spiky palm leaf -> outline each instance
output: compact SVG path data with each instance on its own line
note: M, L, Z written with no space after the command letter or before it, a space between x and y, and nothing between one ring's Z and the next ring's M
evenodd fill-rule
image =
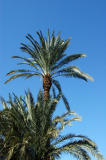
M69 153L80 160L90 160L89 152L93 154L99 160L103 160L102 156L98 151L96 144L88 138L84 136L80 135L68 134L70 135L61 136L64 134L60 134L63 132L64 127L71 123L72 121L76 120L80 120L80 117L77 116L76 113L72 112L68 112L60 116L55 116L54 118L53 114L56 109L57 104L61 97L61 95L56 95L55 93L55 98L51 99L49 97L49 101L44 102L43 95L42 91L40 91L38 97L37 103L35 104L32 94L30 92L26 93L25 99L21 98L23 97L18 98L15 94L13 100L11 96L9 96L9 100L8 103L3 99L2 98L2 103L4 107L4 108L0 113L0 137L2 137L3 141L1 142L0 140L0 155L5 155L5 160L27 160L25 159L32 160L38 159L41 160L54 160L57 158L59 158L62 152L67 152ZM73 115L74 117L71 116Z
M40 42L38 42L29 34L25 37L30 41L31 45L27 45L23 43L21 45L21 50L28 54L31 57L27 58L26 58L18 56L13 56L13 58L23 60L23 62L17 64L21 65L25 65L33 67L32 68L32 70L23 69L13 70L6 75L8 75L12 76L4 83L6 83L16 78L21 77L29 78L33 76L38 76L42 77L43 81L43 86L44 90L45 100L47 100L49 96L49 91L51 87L52 83L53 84L58 88L54 80L54 78L60 76L71 77L75 77L80 78L86 81L88 81L88 79L93 80L91 76L82 72L81 72L79 68L75 66L70 66L69 64L70 62L79 58L87 56L84 54L75 54L67 56L65 53L70 41L70 38L69 38L65 40L61 39L60 34L60 32L56 37L54 33L54 31L50 37L50 34L48 30L48 39L46 39L43 35L41 31L39 32L37 32ZM68 67L66 66L69 65Z

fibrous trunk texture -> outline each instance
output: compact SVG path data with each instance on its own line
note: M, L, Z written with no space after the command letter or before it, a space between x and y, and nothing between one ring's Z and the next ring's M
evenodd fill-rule
M44 76L43 80L43 84L44 94L44 100L47 101L49 97L49 91L51 87L52 83L52 81L51 77L49 73L48 73Z

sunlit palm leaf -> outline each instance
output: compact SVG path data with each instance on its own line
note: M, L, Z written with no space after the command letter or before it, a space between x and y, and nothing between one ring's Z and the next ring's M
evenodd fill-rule
M55 66L53 66L55 67L51 69L53 70L58 69L65 65L66 64L67 64L72 61L82 57L85 57L87 55L83 54L76 54L72 55L65 57L62 61L58 62L60 63Z
M29 63L27 64L29 64L37 70L38 70L40 69L36 66L38 65L39 67L39 61L35 61L37 62L35 63L32 61L30 59L18 56L14 56L11 58L15 58L24 60L24 61ZM34 60L33 58L32 60ZM19 64L19 63L18 62L18 64Z
M37 76L41 75L40 76L42 75L38 73L30 74L32 73L19 73L15 75L10 77L5 83L5 84L12 80L16 79L17 78L22 77L29 78L36 75Z

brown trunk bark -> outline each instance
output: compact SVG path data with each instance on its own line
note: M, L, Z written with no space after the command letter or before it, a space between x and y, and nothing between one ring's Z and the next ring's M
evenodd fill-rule
M47 101L49 97L49 92L52 84L52 80L50 74L48 73L44 76L43 80L43 84L44 94L44 100Z

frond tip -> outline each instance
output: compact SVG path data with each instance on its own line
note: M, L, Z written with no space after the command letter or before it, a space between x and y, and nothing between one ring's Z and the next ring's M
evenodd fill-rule
M87 55L86 54L82 54L82 57L87 57Z
M82 76L83 77L85 77L86 81L88 79L92 81L94 81L94 79L89 75L80 71L80 69L76 67L74 67L73 70L74 72Z

